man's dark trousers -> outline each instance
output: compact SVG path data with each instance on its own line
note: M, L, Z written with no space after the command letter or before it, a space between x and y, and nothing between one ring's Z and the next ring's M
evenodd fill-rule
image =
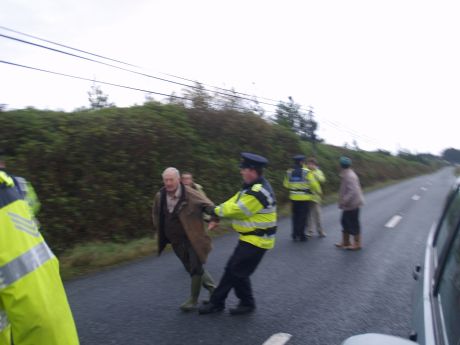
M237 297L240 299L240 305L253 307L255 304L249 277L255 270L259 264L266 250L255 246L249 243L240 240L232 255L227 263L223 277L222 277L218 286L211 296L210 302L216 306L225 306L225 301L231 289L233 288Z
M306 238L305 229L307 224L310 201L292 201L292 226L293 230L292 235L293 239L305 240Z

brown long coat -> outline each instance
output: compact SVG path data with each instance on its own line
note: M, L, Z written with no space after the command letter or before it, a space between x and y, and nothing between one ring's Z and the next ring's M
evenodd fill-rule
M213 214L214 205L209 199L190 187L179 184L182 189L182 194L177 206L177 210L179 218L189 240L201 262L204 264L212 248L211 238L207 234L203 222L203 212ZM163 187L156 195L153 203L152 214L154 230L158 237L158 253L160 254L169 242L164 233L164 215L162 211L162 207L166 207L166 201L164 196L166 192Z

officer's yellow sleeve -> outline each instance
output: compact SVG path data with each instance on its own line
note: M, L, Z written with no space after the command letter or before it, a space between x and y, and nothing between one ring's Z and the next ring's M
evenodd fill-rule
M215 208L215 213L220 217L236 219L244 219L249 217L256 213L264 208L262 204L255 196L251 195L245 194L238 199L239 193L233 197Z
M14 186L14 182L13 179L4 172L2 171L0 171L0 184L6 184L6 186L10 187Z
M283 185L283 187L287 188L288 190L290 186L289 185L289 180L287 174L284 176Z
M322 193L322 190L320 184L316 178L315 178L314 174L310 173L309 173L308 177L309 177L310 184L310 188L313 193L320 194Z
M315 176L318 181L318 182L323 183L325 183L326 179L325 175L324 174L320 169L316 169L314 172Z
M40 209L41 205L34 188L33 187L31 183L27 182L27 191L26 200L30 207L34 215L37 216Z

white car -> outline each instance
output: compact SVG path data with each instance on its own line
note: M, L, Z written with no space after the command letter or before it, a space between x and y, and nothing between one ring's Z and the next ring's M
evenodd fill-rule
M424 264L416 267L413 274L418 283L415 296L412 327L414 331L407 339L388 335L371 333L353 336L345 340L341 345L460 345L460 180L459 178L448 195L441 217L431 230L427 242Z

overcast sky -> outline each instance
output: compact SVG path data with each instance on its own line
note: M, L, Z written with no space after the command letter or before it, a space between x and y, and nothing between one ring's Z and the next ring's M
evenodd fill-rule
M74 47L142 66L144 72L164 77L161 73L168 73L262 97L286 100L289 95L306 108L313 106L320 128L319 135L330 143L339 145L356 140L359 146L365 149L381 148L395 152L400 149L438 154L447 147L460 147L460 5L459 1L389 0L243 1L131 0L77 0L1 0L0 5L0 25ZM87 81L78 81L0 64L0 102L12 109L32 106L39 108L71 110L88 105L87 92L92 84ZM180 92L182 87L116 70L0 37L0 60L166 93ZM143 104L145 93L103 86L103 90L117 106ZM28 38L0 29L0 33L37 42Z

